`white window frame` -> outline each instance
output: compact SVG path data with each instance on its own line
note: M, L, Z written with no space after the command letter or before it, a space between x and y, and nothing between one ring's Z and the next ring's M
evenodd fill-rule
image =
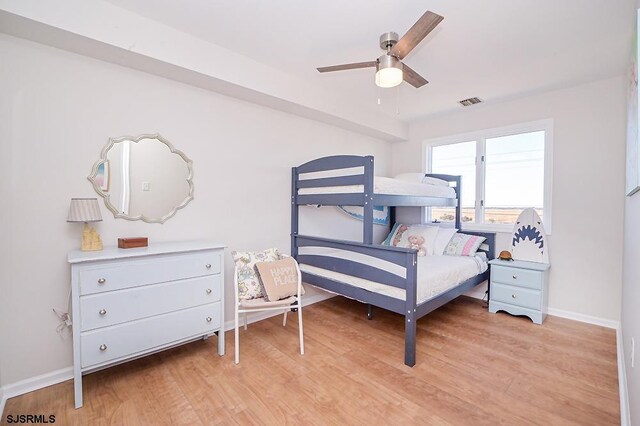
M471 132L444 137L424 140L422 145L423 169L425 173L431 173L432 148L438 146L474 141L476 142L476 197L474 204L476 215L476 220L484 220L484 206L482 201L485 197L485 165L479 166L484 161L485 155L486 139L540 131L545 131L544 156L544 187L543 206L544 210L543 221L546 233L550 236L552 229L552 194L553 162L553 119L542 120ZM463 230L506 232L512 232L513 224L495 224L462 222L461 226ZM426 222L431 222L430 209L424 208L423 217Z

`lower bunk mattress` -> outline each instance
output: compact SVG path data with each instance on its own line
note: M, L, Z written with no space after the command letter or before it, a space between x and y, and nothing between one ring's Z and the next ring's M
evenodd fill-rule
M484 272L488 269L487 257L482 251L473 256L430 255L418 258L417 271L417 304L421 304L439 295L469 279ZM405 290L396 287L301 263L299 269L303 272L342 282L353 286L401 300L405 300ZM365 262L368 264L395 274L400 275L393 265L387 262L374 260ZM322 256L344 258L343 251L327 250L322 253Z

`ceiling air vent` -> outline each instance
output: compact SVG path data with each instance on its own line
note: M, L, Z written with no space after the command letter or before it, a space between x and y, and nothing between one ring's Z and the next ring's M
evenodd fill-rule
M476 97L472 97L472 98L465 99L458 102L463 106L469 106L477 104L482 102L482 100Z

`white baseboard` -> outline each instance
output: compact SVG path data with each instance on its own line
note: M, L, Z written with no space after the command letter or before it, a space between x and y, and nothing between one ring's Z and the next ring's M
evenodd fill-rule
M628 395L628 390L626 377L626 369L624 352L623 337L621 327L617 327L616 331L617 349L618 376L619 388L620 402L621 422L621 426L630 426L630 409Z
M4 394L4 390L1 386L0 389L0 421L2 421L4 409L6 401L6 399Z
M73 367L69 367L47 373L4 386L0 391L2 395L2 402L0 406L0 415L3 411L5 402L10 398L14 397L53 385L69 380L73 378Z
M578 313L563 310L554 308L548 308L548 314L554 316L560 317L577 321L591 324L613 329L617 329L620 325L619 321L610 320Z

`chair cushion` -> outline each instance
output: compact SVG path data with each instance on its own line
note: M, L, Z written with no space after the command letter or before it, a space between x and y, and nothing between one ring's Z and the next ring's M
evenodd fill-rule
M292 296L285 299L278 300L273 302L270 302L262 298L247 300L240 301L240 308L261 308L270 307L283 306L290 305L296 302L297 298L298 297Z
M241 300L246 300L260 298L264 297L264 293L254 267L257 262L274 261L278 259L279 255L276 248L272 248L259 252L233 251L232 256L238 271L238 298Z
M297 265L295 259L288 257L280 260L269 262L257 262L255 266L259 274L259 278L265 292L265 299L271 302L297 295L298 278Z

